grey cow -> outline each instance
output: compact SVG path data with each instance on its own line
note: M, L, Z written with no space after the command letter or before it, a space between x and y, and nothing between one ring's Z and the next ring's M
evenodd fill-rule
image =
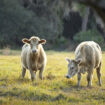
M76 74L77 74L78 81L77 85L80 86L81 74L81 73L85 74L83 73L87 72L87 77L88 85L86 85L90 87L92 86L92 82L93 72L94 68L96 68L97 75L99 82L100 87L102 85L101 78L101 68L102 58L102 54L101 49L99 45L93 41L86 41L81 43L77 46L77 47L75 51L75 59L71 59L67 58L66 59L68 63L68 74L66 76L67 78L71 78L72 77Z

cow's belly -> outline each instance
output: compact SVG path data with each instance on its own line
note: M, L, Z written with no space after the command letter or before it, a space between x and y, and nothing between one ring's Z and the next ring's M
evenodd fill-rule
M79 72L83 74L85 74L88 70L88 68L83 66L84 67L79 67Z

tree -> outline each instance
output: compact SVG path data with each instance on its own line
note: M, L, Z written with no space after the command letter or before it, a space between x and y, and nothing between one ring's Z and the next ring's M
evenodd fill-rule
M92 7L97 13L101 18L105 24L105 0L75 0L77 2L84 4L84 5ZM72 0L72 1L73 1L73 0Z

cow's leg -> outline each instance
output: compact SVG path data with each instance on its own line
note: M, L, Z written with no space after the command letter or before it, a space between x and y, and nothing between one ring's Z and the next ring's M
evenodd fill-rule
M30 69L29 72L30 70L31 78L32 82L35 78L36 81L36 72L34 72L34 71Z
M43 75L44 67L46 66L43 65L40 69L39 74L39 78L42 79L43 79Z
M77 77L78 81L77 86L80 87L81 75L80 71L77 75Z
M102 85L101 76L101 62L99 66L96 70L99 83L100 87Z
M91 87L92 86L92 82L93 72L93 67L89 69L87 77L88 85L86 86Z
M22 67L22 77L23 79L26 73L26 68Z

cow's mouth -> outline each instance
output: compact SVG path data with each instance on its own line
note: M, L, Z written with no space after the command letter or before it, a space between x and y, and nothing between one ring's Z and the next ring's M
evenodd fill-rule
M32 51L33 56L34 55L37 55L39 53L36 51Z

